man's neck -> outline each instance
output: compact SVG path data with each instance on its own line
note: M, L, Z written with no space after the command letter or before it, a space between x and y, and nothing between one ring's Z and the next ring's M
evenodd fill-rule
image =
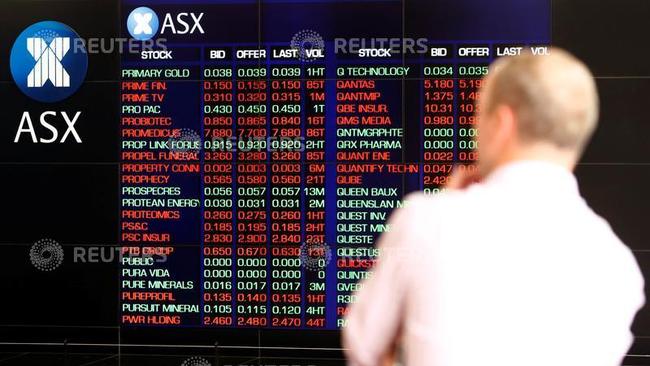
M507 154L503 154L501 159L498 161L493 170L497 169L504 166L519 162L528 161L538 161L557 165L569 171L573 171L577 163L576 153L573 151L561 149L544 144L536 144L523 148L511 149Z

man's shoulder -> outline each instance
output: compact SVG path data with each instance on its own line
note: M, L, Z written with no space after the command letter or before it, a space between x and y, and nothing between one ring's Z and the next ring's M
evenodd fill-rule
M488 190L482 184L475 184L463 190L447 190L435 195L426 194L422 191L411 193L404 198L405 206L415 210L423 210L428 211L443 210L448 211L460 205L464 206L469 205L479 205L489 194Z
M434 195L426 194L423 192L417 192L411 193L404 197L404 207L401 211L402 221L409 226L430 229L436 226L439 228L444 221L456 222L458 215L466 215L468 211L472 211L477 207L483 205L487 193L483 187L477 186L464 190L450 190Z

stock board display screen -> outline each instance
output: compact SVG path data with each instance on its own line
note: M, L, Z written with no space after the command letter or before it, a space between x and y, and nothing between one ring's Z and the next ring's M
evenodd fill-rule
M378 236L390 229L385 223L392 210L401 207L404 194L421 189L432 195L440 192L453 165L476 160L476 103L484 74L493 59L526 51L541 55L548 52L550 8L546 1L499 1L487 5L478 0L413 2L407 9L402 1L123 1L121 5L123 36L141 40L141 49L121 55L119 123L120 147L119 236L124 256L120 264L120 321L123 326L224 327L335 329L345 326L344 315L361 281L371 275L370 269L381 253L373 246Z

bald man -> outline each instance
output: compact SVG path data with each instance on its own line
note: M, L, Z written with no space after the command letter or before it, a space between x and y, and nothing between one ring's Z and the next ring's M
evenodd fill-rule
M349 311L343 341L351 365L370 366L382 364L398 342L406 365L448 366L619 366L633 339L630 329L634 316L644 303L644 282L632 252L619 240L606 221L594 213L580 195L573 171L597 124L598 98L593 77L584 65L565 51L553 49L550 56L536 57L530 54L498 60L490 69L482 90L479 105L478 166L455 170L448 192L432 197L417 194L407 197L408 206L393 213L388 230L377 243L382 252L371 278L365 281Z

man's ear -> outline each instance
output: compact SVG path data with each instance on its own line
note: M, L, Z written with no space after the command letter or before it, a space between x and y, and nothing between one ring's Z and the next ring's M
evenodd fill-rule
M495 116L494 121L495 125L494 138L497 144L504 147L512 143L516 137L517 131L517 119L514 110L510 107L506 105L500 105L494 110Z

